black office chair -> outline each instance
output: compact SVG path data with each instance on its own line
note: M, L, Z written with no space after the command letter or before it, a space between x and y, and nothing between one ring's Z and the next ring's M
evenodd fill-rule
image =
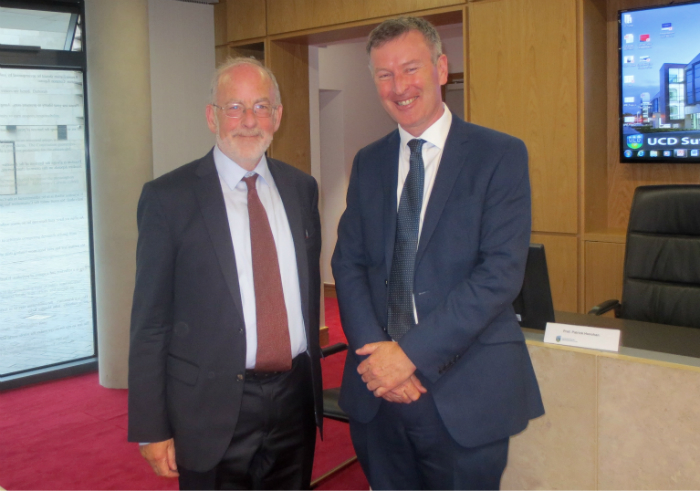
M597 305L590 310L589 314L601 315L613 309L615 317L688 327L700 327L700 185L658 185L637 187L634 195L628 227L624 267L622 300L611 299Z
M512 304L521 327L544 330L547 323L555 321L554 311L545 252L544 244L530 243L523 283L518 296Z
M343 422L349 423L349 419L347 415L339 406L338 401L339 401L340 387L323 389L323 417ZM357 461L357 456L353 456L316 479L311 482L310 489L315 489L322 483L337 473L348 467ZM344 343L338 343L322 348L323 358L347 350L348 346Z
M338 403L340 391L339 387L326 389L323 392L323 414L325 418L348 423L349 421L347 414L339 407ZM336 344L322 348L322 353L324 358L331 355L341 352L346 351L348 347L346 343L336 343Z

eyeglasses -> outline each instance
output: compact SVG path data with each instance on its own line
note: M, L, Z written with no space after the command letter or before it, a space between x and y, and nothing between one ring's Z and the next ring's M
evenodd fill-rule
M248 109L243 104L237 103L233 103L224 107L214 104L210 104L214 107L221 109L228 118L238 119L242 117ZM279 106L275 105L258 103L260 104L254 104L252 110L255 116L259 118L269 118Z

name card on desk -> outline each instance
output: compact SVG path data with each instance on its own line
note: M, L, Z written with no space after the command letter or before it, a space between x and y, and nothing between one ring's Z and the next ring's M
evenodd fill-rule
M546 326L544 338L545 343L556 344L584 348L619 352L620 335L622 331L615 329L607 329L555 323L549 322Z

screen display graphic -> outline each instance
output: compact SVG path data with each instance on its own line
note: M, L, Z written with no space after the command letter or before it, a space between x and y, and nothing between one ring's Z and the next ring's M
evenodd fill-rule
M619 13L620 95L620 157L622 163L700 163L700 2L645 9L623 11Z

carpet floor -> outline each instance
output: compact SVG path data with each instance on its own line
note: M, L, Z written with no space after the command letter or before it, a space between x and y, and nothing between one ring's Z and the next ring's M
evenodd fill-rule
M0 393L0 486L8 490L123 489L177 489L177 480L156 477L141 457L135 444L126 442L127 422L127 390L106 389L99 385L97 374L89 374ZM318 438L313 473L315 479L353 455L348 425L326 419L323 442ZM369 489L360 465L356 463L324 482L318 489ZM324 387L338 387L340 383L345 354L337 354L323 360ZM329 327L330 344L345 340L340 325L336 299L326 299L326 323Z

